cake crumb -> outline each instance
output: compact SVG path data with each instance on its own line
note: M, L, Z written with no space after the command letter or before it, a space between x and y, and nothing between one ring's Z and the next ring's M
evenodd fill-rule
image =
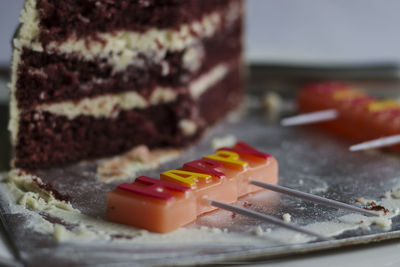
M285 222L290 222L291 220L291 215L289 213L285 213L282 217Z
M222 230L216 227L212 227L210 230L211 233L222 233Z
M51 186L45 183L37 176L32 175L22 170L18 169L12 169L8 174L7 179L7 183L9 188L17 198L17 203L20 205L32 210L47 210L57 208L68 211L80 212L73 208L70 202L70 198L59 193Z
M276 115L280 112L282 105L282 100L280 95L274 92L268 92L263 96L262 101L262 105L264 109L268 114L272 115Z
M389 199L389 198L393 197L392 191L393 192L392 190L385 192L385 195L384 193L383 198Z
M386 208L380 205L373 205L369 207L364 207L364 209L374 211L378 211L376 212L383 213L385 215L390 211Z
M204 231L208 231L209 229L210 228L206 226L202 226L201 225L200 230Z
M361 197L355 198L355 201L364 205L369 205L366 207L362 207L367 210L375 211L384 215L386 215L389 211L388 209L381 205L378 205L376 201L372 200L370 200Z
M376 201L372 200L369 200L362 197L359 197L355 198L355 201L361 204L366 205L372 205L372 206L376 205Z
M235 144L237 140L235 136L231 134L229 134L224 136L218 137L216 137L211 140L211 147L216 150L223 147L231 146L235 145Z
M400 189L394 189L396 190L391 190L391 196L396 199L400 199Z
M93 232L89 231L86 227L87 226L80 225L75 229L71 231L69 230L64 226L60 224L55 224L54 227L53 236L56 241L61 242L69 241L73 240L80 241L86 241L96 239L98 236Z
M267 233L270 233L272 231L271 228L266 228L265 230L260 226L256 226L258 227L254 230L253 234L257 236L262 236Z
M215 233L213 234L221 233L224 231L220 229L221 228L214 227L202 226L201 225L200 230L209 232L210 233ZM224 230L225 233L225 228Z
M55 224L54 227L53 237L58 241L60 242L65 240L67 235L68 231L64 226L59 224Z
M392 221L391 219L383 217L376 217L371 219L371 223L377 226L383 230L385 231L389 231L391 229Z
M251 207L253 205L247 201L244 201L243 206L245 208Z
M37 177L35 178L33 178L32 181L41 189L48 192L50 194L56 199L62 201L69 202L71 201L71 197L68 195L61 194L60 192L55 189L52 183L48 182L47 183L43 182L42 181L42 180Z
M179 127L184 135L187 136L191 136L195 134L197 130L197 124L191 120L184 119L184 120L179 121Z
M370 231L371 230L368 224L365 224L367 223L363 220L361 220L360 223L361 226L359 227L363 230Z
M361 229L367 231L371 231L371 228L366 224L361 224Z
M227 121L228 122L232 124L238 123L241 119L243 115L244 111L243 110L245 109L241 108L243 109L236 110L232 112L231 112L228 114L226 119Z
M255 229L254 234L257 236L262 236L264 233L263 228L262 230L261 226L259 226Z

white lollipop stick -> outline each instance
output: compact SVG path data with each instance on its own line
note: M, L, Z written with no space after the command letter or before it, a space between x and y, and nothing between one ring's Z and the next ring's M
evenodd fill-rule
M322 204L341 209L344 209L360 213L371 216L379 216L379 214L351 205L337 201L329 199L315 195L303 192L289 188L277 185L275 185L259 181L254 180L250 180L250 183L273 191L281 193L300 198L314 202Z
M292 224L287 223L281 220L271 216L251 210L221 202L214 200L209 199L210 205L222 209L229 211L249 217L255 218L265 222L271 223L293 231L312 236L317 237L319 240L324 241L332 240L332 238L326 237L313 232L302 228Z
M361 143L354 145L349 148L350 151L357 151L370 149L383 147L390 146L398 144L400 144L400 133L399 135L395 135L387 137L380 138L373 140Z
M328 110L324 110L315 112L307 113L287 118L286 118L281 121L281 125L283 126L287 126L302 125L315 123L320 122L333 120L337 119L339 115L337 111L334 109L330 109Z

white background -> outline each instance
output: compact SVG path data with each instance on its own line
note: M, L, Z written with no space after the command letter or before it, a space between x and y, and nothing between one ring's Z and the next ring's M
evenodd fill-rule
M252 61L265 61L271 63L281 62L298 63L352 63L386 61L400 62L400 0L248 0L247 33L246 39L247 45L247 58ZM19 11L24 0L0 0L0 64L8 64L11 53L11 37L17 25Z

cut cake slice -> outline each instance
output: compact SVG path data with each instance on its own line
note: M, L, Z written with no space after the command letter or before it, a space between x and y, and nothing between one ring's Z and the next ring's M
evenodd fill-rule
M242 48L242 26L243 4L241 0L132 0L26 0L24 9L20 15L21 24L15 37L12 67L10 117L9 129L11 133L14 150L13 167L32 169L52 167L87 159L116 155L143 144L151 148L160 147L184 147L196 141L206 127L214 123L239 104L242 94L241 58Z

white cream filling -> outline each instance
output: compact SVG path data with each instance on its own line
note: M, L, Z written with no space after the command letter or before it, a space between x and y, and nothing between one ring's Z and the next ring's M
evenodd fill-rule
M175 100L177 96L177 92L171 88L166 88L158 87L152 94L148 100L136 92L126 92L118 94L101 96L90 98L86 98L77 102L71 101L66 101L58 103L39 105L35 110L42 111L46 111L51 113L68 117L69 119L73 119L80 115L91 116L98 118L105 117L112 118L117 116L121 110L128 110L136 108L141 109L147 108L148 106L171 102ZM189 85L189 89L192 97L196 99L208 89L223 79L229 71L229 64L219 64L207 73L201 76Z
M177 94L172 89L159 87L153 92L149 100L147 100L137 92L126 92L121 94L100 96L93 98L86 98L78 102L68 101L52 104L44 104L37 107L36 109L42 111L46 111L51 113L65 116L71 119L73 119L80 115L92 116L97 118L104 117L116 117L121 110L128 110L136 108L141 109L145 108L151 105L155 105L161 103L165 103L175 101Z
M109 55L110 53L117 54L124 51L139 51L143 52L160 50L160 46L164 50L179 51L198 42L199 39L212 36L217 32L220 27L222 19L221 14L216 11L206 15L199 21L188 24L181 25L178 29L158 29L154 28L150 29L145 32L121 31L110 33L99 33L98 36L102 42L92 39L84 39L73 36L66 41L60 44L55 42L50 43L48 47L52 50L59 51L63 53L80 52L85 57L91 58L102 54Z
M199 21L183 25L177 30L168 29L162 30L154 28L143 33L127 31L121 31L114 33L105 33L99 34L100 39L104 40L105 44L95 40L71 38L60 45L54 42L49 45L48 49L63 53L76 53L87 60L90 60L96 57L112 57L108 59L108 63L113 65L115 70L122 70L132 63L140 67L143 63L141 58L138 56L139 52L146 55L157 63L162 63L167 51L181 51L189 47L195 46L201 39L211 37L221 28L222 14L214 12L206 15ZM184 62L190 70L192 65L196 69L196 60L200 57L198 52L195 57L192 57L194 49L190 49L184 56ZM89 46L85 45L90 42ZM197 64L201 64L200 60ZM186 59L193 59L189 61Z
M19 111L17 106L17 102L15 94L17 79L17 74L18 64L20 60L20 55L21 53L19 49L14 49L12 58L11 69L11 81L9 85L10 95L10 107L9 105L10 118L8 126L8 130L10 131L12 144L16 144L18 130L19 126L18 127L19 121Z
M189 89L191 94L193 98L197 99L198 98L209 88L213 86L223 79L227 74L229 71L229 65L225 64L219 64L206 74L202 76L198 79L193 82L189 85Z

